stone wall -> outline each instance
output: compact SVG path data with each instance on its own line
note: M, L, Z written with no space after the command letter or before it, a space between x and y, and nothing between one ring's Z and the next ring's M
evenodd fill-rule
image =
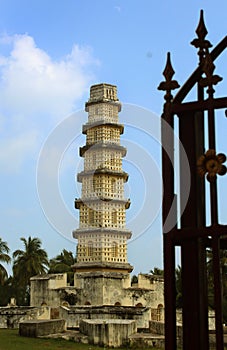
M149 328L150 312L149 308L118 306L74 306L68 307L62 306L59 310L59 317L67 320L67 328L79 328L80 322L83 319L92 319L90 320L97 319L103 320L110 319L115 320L119 319L121 320L125 319L130 320L135 320L136 322L137 328Z
M140 275L139 282L136 287L131 287L130 278L130 274L110 273L91 273L87 272L87 273L76 274L76 283L78 300L77 305L107 305L138 306L157 308L164 305L164 297L163 293L164 285L163 281L156 280L148 275L143 276L142 274Z
M182 346L183 338L182 319L182 310L178 309L177 311L176 309L176 319L177 323L176 330L177 342L178 346ZM160 322L154 320L150 320L152 321L149 321L149 331L154 334L163 335L165 334L165 325L164 321ZM215 312L211 310L210 310L208 314L208 320L210 335L215 329ZM210 342L212 342L212 336L210 336Z
M67 288L67 273L61 274L51 274L41 275L35 276L30 279L31 285L31 297L30 306L40 306L45 305L49 306L56 307L60 305L62 299L61 290L63 288Z
M160 276L149 274L144 274L140 273L139 275L138 273L138 287L144 289L155 290L160 287L160 283L162 285L164 284L164 280L162 276Z
M209 310L208 313L208 324L209 330L215 330L215 311L213 310ZM177 324L182 325L182 311L181 309L177 309L176 312L176 316Z
M150 321L149 324L149 329L150 333L160 335L165 335L165 324L164 322ZM178 346L182 346L182 338L183 340L182 331L182 325L177 325L176 330L177 344Z
M38 319L46 319L50 318L50 309L47 307L34 308L32 307L14 306L16 307L0 307L0 328L19 328L19 323L23 321Z

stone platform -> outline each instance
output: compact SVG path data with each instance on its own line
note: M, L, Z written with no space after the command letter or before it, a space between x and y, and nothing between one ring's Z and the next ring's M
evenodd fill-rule
M30 320L22 322L19 325L19 333L21 336L32 337L37 337L52 334L65 332L66 328L66 321L62 319L55 319L53 320Z
M142 345L144 349L145 349L159 346L164 348L164 336L150 333L135 333L129 337L128 344L129 342L128 348L132 347L133 349L137 348L141 348ZM90 344L89 343L88 335L83 335L80 331L76 330L67 330L67 331L63 333L51 334L46 336L42 336L42 338L63 339L73 341L76 343Z
M88 336L89 344L100 345L98 346L119 347L128 344L128 340L130 335L136 333L137 329L135 320L129 320L109 319L103 320L99 319L91 320L87 319L85 320L81 320L80 325L80 332Z

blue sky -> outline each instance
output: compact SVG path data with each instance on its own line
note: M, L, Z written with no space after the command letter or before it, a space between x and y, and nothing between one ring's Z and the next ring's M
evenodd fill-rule
M174 68L176 72L175 77L181 85L197 66L197 56L195 48L190 45L191 40L195 38L195 32L198 22L200 9L204 10L205 22L209 32L207 37L214 46L226 35L226 1L199 1L183 2L179 0L107 1L76 0L56 1L0 0L0 154L1 208L0 237L7 242L12 252L21 246L20 237L39 236L50 258L56 255L64 248L75 251L76 243L71 237L73 226L73 217L78 215L73 208L74 198L80 196L80 187L75 182L75 174L83 165L78 156L78 147L84 144L85 138L80 135L82 123L86 122L86 114L81 112L88 98L90 85L105 82L117 85L119 98L123 104L123 109L120 115L121 122L126 124L125 133L121 140L129 149L124 165L131 177L126 187L126 194L131 198L132 204L128 214L129 227L138 231L128 246L128 260L135 268L134 272L147 272L155 266L162 266L162 239L160 215L160 180L152 191L149 173L151 168L151 181L160 177L160 144L144 131L149 125L149 116L146 111L157 117L161 114L164 94L156 89L163 78L162 74L166 60L166 53L170 50ZM43 147L47 147L48 141L55 142L52 146L61 151L57 171L47 158L49 175L55 177L64 206L63 211L68 211L70 219L63 215L61 219L61 208L56 209L55 197L48 196L48 206L53 208L61 222L55 225L46 212L44 203L40 202L37 187L37 171ZM226 134L227 128L224 118L220 115L218 152L224 152L226 148ZM216 73L225 78L226 54L218 60ZM224 202L220 214L223 220L226 215L226 180L223 179L222 196ZM155 208L148 228L143 225L150 212L144 209L144 202ZM75 134L71 133L70 127L66 130L66 122L74 112ZM216 89L218 95L226 94L226 82L221 82ZM51 192L51 182L45 184L42 189L46 193ZM144 128L137 123L144 117ZM149 160L144 168L141 159ZM62 232L58 233L58 224L63 227ZM131 123L128 113L133 113Z

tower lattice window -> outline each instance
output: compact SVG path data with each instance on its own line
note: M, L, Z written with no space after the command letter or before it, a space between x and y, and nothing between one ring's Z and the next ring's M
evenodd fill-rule
M88 242L87 250L87 254L88 256L92 256L93 254L93 242L91 241Z
M116 225L117 223L117 212L116 211L112 211L112 223Z
M112 257L117 257L118 255L118 246L117 242L113 242L112 245Z

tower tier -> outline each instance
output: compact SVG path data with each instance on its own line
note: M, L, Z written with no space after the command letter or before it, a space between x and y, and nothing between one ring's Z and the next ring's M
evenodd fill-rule
M90 229L78 229L73 232L73 237L78 239L77 254L77 262L76 266L85 269L88 263L90 268L94 262L96 267L98 263L99 264L105 264L105 266L115 264L115 269L117 264L122 265L117 268L122 268L123 265L127 264L127 271L130 265L127 262L127 241L131 236L131 232L127 230L105 229L99 229L101 228L94 229Z

